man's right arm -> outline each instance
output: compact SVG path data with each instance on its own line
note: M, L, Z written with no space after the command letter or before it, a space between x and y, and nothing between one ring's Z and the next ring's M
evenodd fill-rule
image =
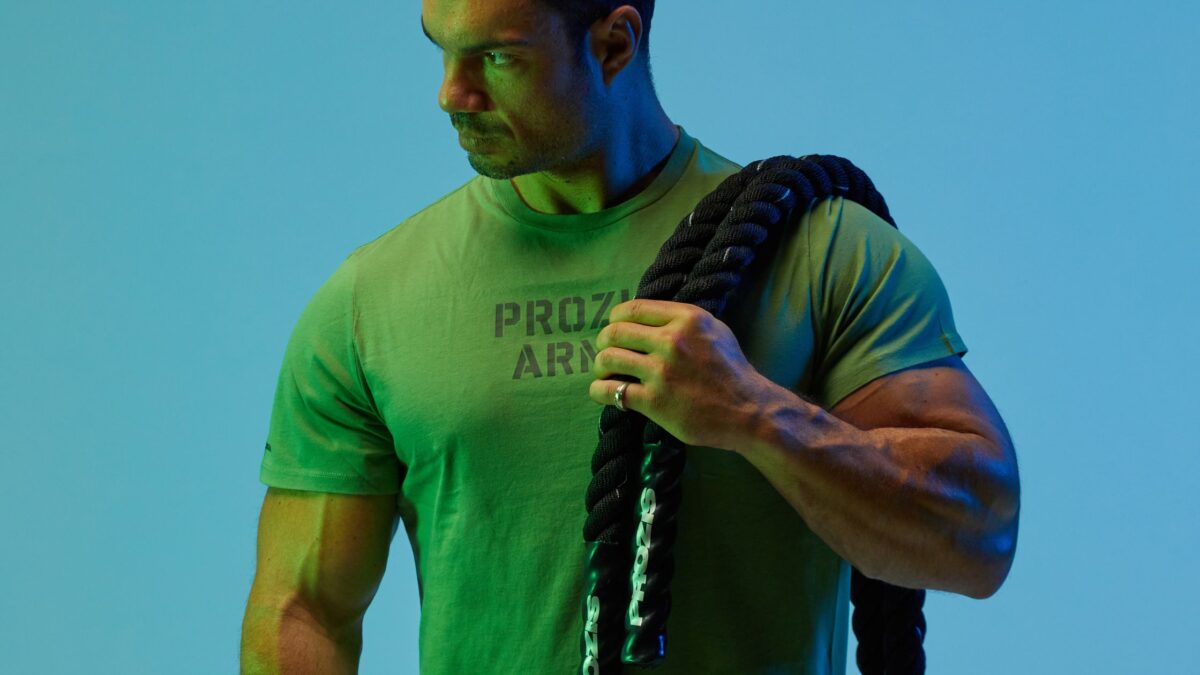
M269 487L263 502L258 529L256 571L243 621L241 647L241 675L284 675L357 673L362 644L362 619L382 580L391 541L398 523L396 495L354 495L294 490Z

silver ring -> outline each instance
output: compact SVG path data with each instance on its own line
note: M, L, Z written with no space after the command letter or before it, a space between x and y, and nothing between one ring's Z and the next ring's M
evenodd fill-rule
M625 408L623 402L626 388L629 386L630 382L624 382L616 388L614 395L615 405L619 411L627 411L627 408Z

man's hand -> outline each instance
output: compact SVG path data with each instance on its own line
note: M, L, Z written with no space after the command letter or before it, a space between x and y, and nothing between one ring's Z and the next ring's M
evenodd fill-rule
M750 441L776 386L750 366L729 326L705 310L693 304L647 299L634 299L612 307L608 325L598 334L594 381L590 384L589 397L600 405L614 405L614 392L623 380L609 378L620 375L636 378L625 390L624 406L649 418L685 444L735 451Z

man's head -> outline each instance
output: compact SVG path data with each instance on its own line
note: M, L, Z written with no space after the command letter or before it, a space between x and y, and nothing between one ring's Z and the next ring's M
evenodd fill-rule
M587 34L596 21L609 17L619 6L631 6L641 18L641 34L637 57L632 65L652 83L649 52L652 19L656 0L535 0L535 4L559 17L564 39L572 49L571 55L577 64L582 65L588 49Z
M661 112L649 73L647 38L655 0L422 0L422 18L424 33L442 49L444 75L438 102L459 132L471 166L482 175L502 179L536 172L571 171L585 157L595 154L618 123L627 127L639 117ZM471 137L483 137L481 145L471 142Z

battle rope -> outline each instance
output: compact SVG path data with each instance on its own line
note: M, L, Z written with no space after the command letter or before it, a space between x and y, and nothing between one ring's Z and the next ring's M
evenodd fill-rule
M665 654L677 513L680 506L684 448L680 441L638 412L605 405L599 419L599 442L591 463L593 476L586 493L587 518L583 529L586 546L581 654L583 675L619 674L622 663L653 667L661 664ZM760 266L769 260L782 229L800 207L807 212L818 202L837 195L859 203L895 227L885 202L865 173L844 158L830 155L780 156L753 163L727 178L678 225L640 281L635 297L694 303L720 319L726 304L757 260ZM855 607L852 622L858 642L857 665L863 675L923 675L925 667L923 606L925 590L898 587L868 578L852 567L851 599ZM639 481L630 483L631 465L641 458Z

